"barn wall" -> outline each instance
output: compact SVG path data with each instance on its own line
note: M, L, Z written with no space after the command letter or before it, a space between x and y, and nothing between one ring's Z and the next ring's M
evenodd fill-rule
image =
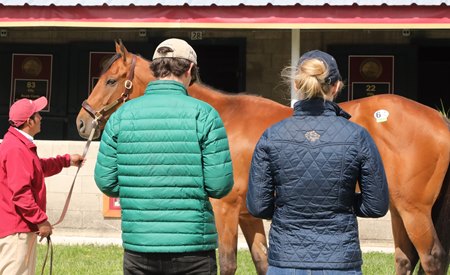
M291 30L216 30L206 29L202 30L194 29L145 29L146 37L139 37L140 29L109 29L47 28L9 28L7 37L0 37L0 43L31 43L60 44L80 42L88 43L92 41L99 42L111 42L111 50L113 50L113 40L120 37L125 43L133 42L148 42L155 38L170 37L179 37L190 41L191 31L201 31L204 40L216 38L244 38L246 42L246 89L248 93L261 95L287 105L290 96L288 87L281 82L280 75L281 70L290 63ZM404 36L404 30L301 30L301 52L313 49L327 50L331 45L358 45L362 48L369 45L410 45L412 41L419 39L450 39L450 33L445 30L409 30L409 36Z

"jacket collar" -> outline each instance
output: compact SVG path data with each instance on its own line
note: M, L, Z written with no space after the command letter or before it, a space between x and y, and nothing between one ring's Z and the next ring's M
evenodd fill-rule
M14 127L10 126L8 130L8 133L12 134L14 136L18 139L29 148L32 149L32 148L36 148L36 145L21 133Z
M178 94L187 95L187 91L183 84L177 81L171 80L157 80L149 83L146 89L145 94Z
M294 104L294 116L316 116L323 115L327 116L332 115L341 116L347 119L350 119L351 115L346 112L335 103L331 101L325 100L321 98L314 98L307 100L300 100Z

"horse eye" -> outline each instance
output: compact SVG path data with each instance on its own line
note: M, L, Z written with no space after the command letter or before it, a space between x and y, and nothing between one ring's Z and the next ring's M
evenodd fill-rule
M117 81L114 79L108 79L106 82L107 85L114 85Z

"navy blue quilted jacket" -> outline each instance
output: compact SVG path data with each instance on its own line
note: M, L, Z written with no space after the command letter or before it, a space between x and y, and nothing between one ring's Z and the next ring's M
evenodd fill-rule
M374 142L366 129L348 120L350 116L334 103L320 98L297 102L294 107L294 115L274 125L265 131L256 146L252 160L247 197L247 208L253 216L272 220L269 236L269 265L280 267L306 269L347 269L362 266L361 252L359 243L357 217L380 217L386 214L389 202L387 182L381 158ZM354 192L358 180L362 193Z

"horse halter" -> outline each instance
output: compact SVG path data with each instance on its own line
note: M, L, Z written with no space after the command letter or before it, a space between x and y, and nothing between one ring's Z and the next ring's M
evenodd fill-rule
M94 135L98 126L98 121L102 118L104 114L117 105L126 101L128 97L131 92L133 85L132 81L134 77L134 73L136 64L136 56L133 54L130 70L127 75L127 78L124 84L125 90L122 94L120 98L113 102L109 104L100 110L96 111L87 103L87 99L83 101L82 106L90 115L94 117L93 124L90 134L82 154L83 159L85 158ZM66 215L68 209L72 194L75 182L81 166L81 163L77 169L71 185L70 190L67 196L63 210L59 218L52 226L53 227L61 223L64 219ZM53 264L53 248L52 241L49 235L47 238L47 248L44 260L42 266L41 275L44 274L45 268L47 261L49 253L50 253L50 261L49 265L50 275L52 274Z
M98 126L98 121L102 118L104 114L117 105L126 101L128 97L131 92L133 85L132 81L134 77L134 73L136 64L136 56L133 54L130 70L127 75L127 78L124 84L125 90L122 94L120 98L113 102L109 104L100 110L96 111L87 103L87 99L83 101L82 106L90 115L94 117L93 124L90 134L82 154L83 160L87 153L92 140ZM81 166L79 165L74 177L67 197L65 203L63 210L58 220L52 225L53 227L61 223L64 219L68 209L76 179ZM42 267L41 275L44 274L46 263L50 251L50 275L52 274L53 258L53 250L52 241L49 235L47 238L47 249L44 261Z
M133 55L131 64L130 69L129 73L128 71L126 82L125 80L124 85L125 90L124 91L118 99L112 102L101 109L101 110L97 111L91 106L88 104L87 100L83 100L82 106L94 119L93 124L94 122L95 127L97 127L98 123L98 121L102 118L104 114L113 108L117 105L121 103L124 103L128 98L130 93L131 93L133 85L132 81L134 77L134 73L136 64L136 57L137 56Z

